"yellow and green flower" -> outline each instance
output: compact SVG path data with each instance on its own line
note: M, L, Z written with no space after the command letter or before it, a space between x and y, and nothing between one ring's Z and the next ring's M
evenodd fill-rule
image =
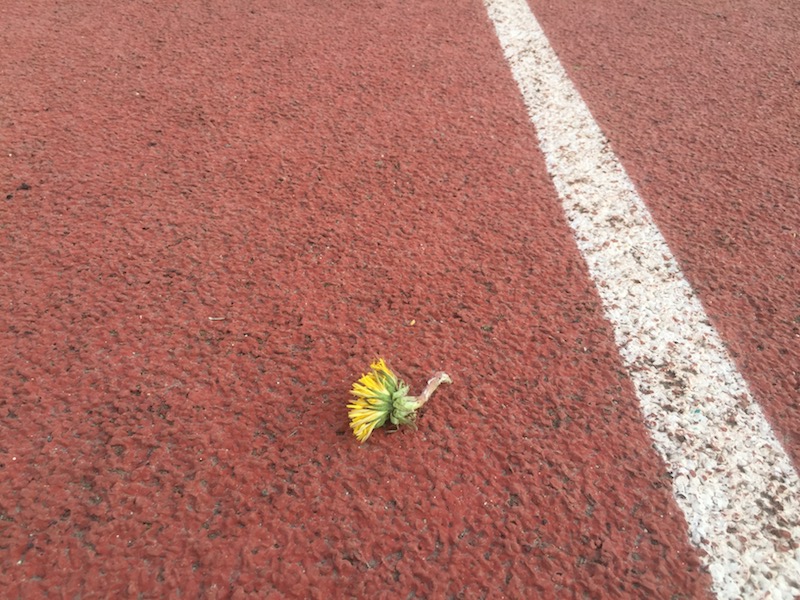
M379 358L371 364L371 371L363 376L353 384L351 394L356 398L348 404L350 425L356 438L362 443L367 440L375 429L381 427L388 421L395 425L413 425L416 418L416 412L429 398L438 385L445 382L451 383L449 376L444 373L439 373L430 380L427 387L419 397L408 395L409 387L392 372L383 359Z

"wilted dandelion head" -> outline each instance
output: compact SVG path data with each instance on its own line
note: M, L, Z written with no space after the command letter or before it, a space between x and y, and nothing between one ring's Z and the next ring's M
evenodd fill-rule
M388 419L395 424L404 424L412 422L414 417L413 412L417 407L413 397L407 397L409 388L389 369L384 360L379 358L371 364L371 371L352 384L351 394L356 398L347 405L349 409L350 426L358 440L362 442L367 440L375 428L383 426Z

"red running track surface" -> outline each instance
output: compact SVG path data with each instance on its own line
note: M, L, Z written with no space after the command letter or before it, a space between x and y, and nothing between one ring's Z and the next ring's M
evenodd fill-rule
M77 4L7 1L1 10L0 104L0 315L0 584L11 599L53 595L92 597L439 597L634 596L703 598L711 582L690 544L663 465L654 452L595 292L550 184L523 106L481 2L281 2L215 1L169 5L94 0ZM698 252L707 224L671 217L671 202L651 199L653 189L685 186L659 163L666 155L639 143L592 92L604 85L564 60L640 186L694 284L707 294L706 270L733 290L750 290L741 274L701 265ZM455 380L425 407L418 431L377 432L361 447L348 431L347 390L379 354L418 391L435 369L446 369ZM762 292L776 312L762 311L751 331L776 348L752 363L740 359L750 342L714 303L717 293L703 297L760 399L777 415L780 395L761 383L796 369L797 353L769 330L788 309L778 283ZM545 10L543 24L559 52L580 52L591 39L565 43L562 16ZM704 206L699 198L691 205L720 220L734 217ZM777 269L792 247L759 264ZM659 174L651 185L643 175L650 167Z
M653 213L672 250L769 419L779 440L797 465L800 460L800 166L800 6L791 0L749 2L718 1L642 3L616 0L593 2L531 0L530 4L560 58Z

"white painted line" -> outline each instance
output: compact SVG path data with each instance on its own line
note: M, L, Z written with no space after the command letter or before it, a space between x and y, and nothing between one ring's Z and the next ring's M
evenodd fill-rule
M673 478L673 493L686 518L691 542L703 549L718 598L796 598L800 591L800 479L731 360L648 211L594 119L567 76L525 0L483 0L535 126L548 169L615 332L616 341L633 380L649 431Z

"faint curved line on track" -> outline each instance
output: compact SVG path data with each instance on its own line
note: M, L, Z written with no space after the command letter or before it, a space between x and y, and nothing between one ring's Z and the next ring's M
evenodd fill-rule
M573 86L525 0L483 0L538 135L547 166L580 249L596 285L622 357L633 380L648 429L673 478L673 495L686 516L691 542L703 549L718 598L764 597L793 598L800 594L800 550L791 543L800 539L800 479L715 331L641 198L577 90Z

